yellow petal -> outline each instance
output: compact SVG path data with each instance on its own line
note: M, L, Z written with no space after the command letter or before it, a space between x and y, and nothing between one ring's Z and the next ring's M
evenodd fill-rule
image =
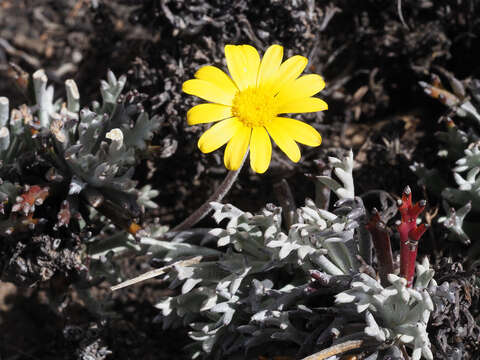
M279 128L283 131L288 134L296 141L302 144L314 147L320 145L322 141L322 138L319 132L314 128L308 124L294 119L278 117L272 122Z
M220 104L206 103L197 105L188 110L187 115L187 124L192 125L214 122L232 117L232 107L223 105Z
M298 162L301 156L299 147L288 132L282 127L280 125L276 117L271 123L266 126L268 132L275 142L284 153L294 162Z
M195 73L195 77L198 79L208 81L213 83L223 90L225 92L234 95L238 90L238 89L230 77L224 72L218 68L213 66L204 66Z
M196 96L208 101L225 105L232 105L234 94L226 92L222 89L216 85L208 81L197 79L192 79L184 82L182 88L185 93Z
M255 172L260 173L264 173L268 168L271 160L272 148L270 138L265 128L263 127L254 127L252 131L251 139L250 144L250 163L251 167Z
M242 124L238 119L234 118L230 118L217 123L210 128L199 138L198 142L198 146L200 150L204 153L208 153L213 151L217 149L222 146L230 140L240 127Z
M246 77L245 79L246 68L243 53L240 47L235 45L226 45L224 50L228 69L231 77L237 86L240 90L244 90L247 86Z
M300 55L296 55L291 57L281 64L275 77L275 84L273 88L273 94L277 94L282 88L284 86L297 78L303 71L308 63L308 59Z
M312 96L319 92L325 87L325 83L323 79L320 75L314 74L309 74L301 77L291 82L282 88L275 98L280 106L286 103L292 102L293 100L300 99Z
M277 110L277 114L288 113L303 113L312 112L323 111L328 109L328 104L324 101L318 98L312 97L306 97L308 98L298 99L278 105Z
M224 155L224 162L227 169L232 170L237 170L240 166L247 150L249 145L251 132L251 128L244 126L242 123L234 135L228 143Z
M243 90L251 86L255 86L260 61L258 53L254 48L248 45L225 45L225 55L229 71L232 78L239 89L239 90Z
M283 57L283 47L279 45L271 45L266 51L263 57L260 65L259 70L257 81L257 86L270 86L272 81L275 77L280 67Z
M260 63L260 57L258 51L253 47L249 45L241 45L242 50L245 58L245 63L247 67L247 74L246 74L248 86L252 87L256 86L257 79Z

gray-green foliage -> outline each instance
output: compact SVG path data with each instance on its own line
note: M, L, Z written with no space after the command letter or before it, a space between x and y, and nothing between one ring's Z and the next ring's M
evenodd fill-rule
M65 82L67 101L60 99L54 101L54 86L47 86L48 80L43 70L39 70L32 75L35 104L30 107L24 107L22 111L13 109L10 117L8 99L0 97L0 157L3 166L14 165L18 153L40 150L43 145L41 138L50 137L54 151L49 152L52 168L49 174L56 179L70 179L69 190L70 195L79 193L87 187L105 192L134 191L135 184L131 178L138 159L134 151L146 149L146 141L151 139L154 132L160 125L156 118L150 119L145 112L141 112L133 123L126 110L126 106L119 99L126 82L125 76L118 78L109 70L107 81L101 81L102 103L94 102L91 109L87 108L80 109L80 94L74 81L70 79ZM36 136L31 137L32 131L39 132Z
M293 324L291 317L308 318L313 311L302 305L306 289L309 285L311 270L321 269L328 274L337 275L351 274L359 270L355 255L359 251L349 252L356 247L353 238L357 224L351 214L338 214L317 208L311 200L307 200L305 207L298 209L295 224L289 229L282 229L281 209L269 204L260 214L254 215L227 204L213 203L214 212L213 217L219 223L226 222L225 228L211 229L209 241L215 241L216 250L211 249L211 253L199 264L187 267L178 266L165 277L179 293L176 297L167 297L156 305L161 310L167 325L180 320L192 327L190 336L201 343L203 351L217 356L246 352L257 345L268 344L275 340L296 344L299 348L303 345L308 334L305 329ZM199 246L184 244L168 244L173 247L182 245L191 248L190 252L181 252L183 256L199 254ZM351 167L346 169L343 179L352 184ZM160 242L152 240L152 244L158 251ZM342 167L343 162L339 160L335 164ZM281 278L290 278L287 282Z
M353 154L352 150L350 150L347 156L343 160L333 157L329 157L329 161L330 165L334 167L334 172L337 177L341 180L342 184L328 176L318 176L317 179L332 190L338 197L340 199L354 198L354 184L352 175L354 163Z
M471 210L471 202L469 202L458 210L456 210L452 207L448 209L448 205L446 201L444 201L444 206L447 216L443 216L438 219L438 222L444 225L450 232L450 236L454 239L461 241L464 245L469 245L471 241L469 237L465 231L463 227L465 218Z
M294 224L287 229L282 222L281 209L270 204L257 215L240 210L229 204L212 203L214 210L213 218L224 227L209 230L208 236L194 243L187 237L169 243L148 238L151 254L173 261L199 255L204 257L200 263L189 266L176 265L164 278L175 295L164 298L155 306L161 310L164 326L179 324L191 326L190 336L200 344L203 353L214 358L246 358L267 353L274 343L283 342L282 349L287 353L297 356L303 351L312 351L329 328L321 311L317 310L314 303L308 302L309 295L324 287L334 294L348 289L350 281L367 275L359 273L359 246L365 211L362 201L355 197L353 190L353 156L351 152L345 159L331 159L332 167L343 170L336 172L341 184L335 180L319 179L337 193L340 198L332 212L318 208L314 202L307 199L305 206L297 210ZM419 319L427 321L426 315L422 313L422 317L408 316L398 320L398 325L414 329ZM346 328L339 327L341 332L349 327L349 319L339 314L339 324L346 324ZM312 281L312 273L326 281L319 288ZM389 344L386 338L374 340L383 345ZM376 280L369 278L378 290L381 286ZM371 315L367 320L355 319L366 324L371 320ZM423 272L417 282L425 282ZM378 319L377 315L370 309L373 319ZM368 337L368 330L358 336ZM421 348L427 351L428 343ZM145 244L147 239L142 239L141 243Z
M450 231L450 239L459 241L465 244L469 244L468 221L464 221L467 214L470 210L475 213L480 212L480 151L478 143L479 138L480 114L479 116L480 105L478 95L478 82L472 80L467 90L461 81L456 79L450 73L448 77L454 91L446 96L453 101L441 100L444 104L450 108L452 114L457 116L453 119L458 122L459 126L455 125L451 119L446 120L447 127L446 131L441 131L436 134L440 147L437 154L440 159L438 167L428 168L423 163L414 163L411 167L412 171L419 177L419 184L426 186L432 192L443 199L444 207L448 214L448 218L440 217L439 221ZM428 91L429 85L425 83L420 84ZM453 178L453 182L449 179Z
M72 222L71 231L77 233L86 229L86 225L97 224L95 233L82 238L87 244L86 254L91 258L90 274L105 276L116 282L121 278L118 267L112 260L113 254L126 249L139 251L143 250L125 230L147 208L153 208L157 205L151 200L159 194L149 186L136 190L136 182L132 178L135 166L139 164L148 142L160 125L158 117L151 118L135 102L135 96L129 93L122 95L126 82L126 76L117 77L110 71L100 85L101 100L82 108L79 89L73 79L65 80L66 100L56 99L53 86L48 84L48 78L43 70L38 70L31 77L29 86L32 90L30 105L23 105L17 109L10 109L8 99L0 96L0 178L4 181L0 186L0 207L4 208L7 203L14 205L26 185L48 185L48 191L59 199L58 204L51 203L50 208L58 212L51 215L51 221L43 231L55 233L61 227L68 228ZM7 213L0 220L0 234L4 235L20 228L21 221ZM22 231L28 236L23 226Z
M437 285L433 277L434 273L430 265L426 257L422 264L418 264L415 285L408 289L406 280L394 274L389 274L388 279L391 285L385 288L376 280L365 274L359 274L352 283L350 289L336 295L336 304L352 304L356 309L358 313L364 313L366 322L365 333L383 343L387 342L391 343L400 342L412 347L412 360L419 360L422 356L426 359L433 359L428 336L426 329L430 314L433 310L433 302L428 289L435 289Z

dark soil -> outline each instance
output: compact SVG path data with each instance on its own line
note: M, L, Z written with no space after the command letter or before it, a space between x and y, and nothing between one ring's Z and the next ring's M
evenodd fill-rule
M224 67L223 49L225 44L251 43L262 52L271 44L280 43L288 55L301 54L309 58L308 72L322 73L328 85L321 95L329 105L328 112L303 116L323 134L323 145L317 149L302 148L302 162L293 165L279 152L275 153L270 170L262 177L245 168L226 200L245 210L256 211L271 202L278 202L280 194L275 185L285 178L292 190L298 205L302 205L305 197L314 197L314 183L305 173L318 174L321 166L314 161L353 149L356 155L356 190L358 194L379 188L398 195L408 183L418 197L427 196L433 211L439 200L416 185L417 179L408 167L414 161L433 164L438 145L432 134L443 127L436 121L446 110L423 93L418 81L428 81L436 65L447 69L460 78L480 77L480 63L475 55L480 46L479 6L475 0L403 1L400 15L396 1L366 0L362 1L254 0L191 0L187 1L159 0L1 0L0 5L0 96L7 96L15 107L25 102L22 92L16 87L10 61L29 73L43 67L61 97L64 79L74 78L80 88L83 106L98 97L98 86L108 69L128 75L128 90L139 90L143 107L150 113L159 115L162 126L152 142L156 149L148 154L134 176L140 185L150 184L161 192L156 201L160 206L146 215L145 221L152 220L173 227L199 206L226 174L220 151L206 156L198 151L195 143L204 128L186 126L186 111L197 101L181 92L181 85L202 65L211 63ZM7 283L0 284L0 359L104 359L111 351L110 359L178 359L187 356L183 348L190 342L185 329L166 332L154 321L158 311L151 306L164 289L156 282L130 288L112 296L107 289L109 284L103 283L94 290L93 299L116 315L101 317L89 310L84 296L68 286L72 280L54 276L51 280L29 289L17 288ZM430 237L419 251L440 256L461 259L466 250ZM123 267L132 275L149 269L148 259L128 259ZM478 304L478 296L467 282L456 279L475 298L469 304ZM438 265L439 278L450 272L449 267ZM438 337L448 333L443 323L437 329ZM213 220L205 219L198 226L211 226Z

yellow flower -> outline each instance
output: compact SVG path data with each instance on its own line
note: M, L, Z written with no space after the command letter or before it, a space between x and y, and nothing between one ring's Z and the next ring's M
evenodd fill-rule
M236 170L240 167L245 154L250 146L250 163L253 170L258 173L264 173L269 167L272 150L270 136L282 151L294 162L298 162L301 156L297 142L309 146L319 146L322 140L320 134L311 126L298 120L277 116L280 114L313 112L326 110L329 106L322 100L313 96L324 88L325 82L321 76L314 74L300 76L308 62L307 58L298 55L291 57L282 63L283 47L278 45L269 46L261 60L256 49L248 45L225 45L225 54L230 77L226 73L214 66L204 66L195 73L195 78L184 82L183 91L188 94L197 96L209 102L194 106L187 112L187 121L189 125L217 122L201 136L198 142L199 149L205 154L216 150L228 142L224 155L225 166L230 170Z

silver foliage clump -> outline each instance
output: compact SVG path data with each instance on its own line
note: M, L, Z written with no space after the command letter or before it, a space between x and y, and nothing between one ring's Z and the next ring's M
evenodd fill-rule
M334 168L334 172L337 177L341 180L342 184L328 176L318 176L317 179L324 184L330 188L337 195L339 199L350 199L354 198L354 185L352 173L354 165L353 152L354 151L350 150L347 156L343 160L333 157L329 157L329 162Z
M132 178L135 166L139 164L141 158L140 153L147 149L147 145L160 125L157 117L150 118L139 103L135 91L123 94L126 81L126 76L117 77L110 71L100 85L101 101L95 101L89 106L81 107L80 93L73 79L65 80L66 99L55 99L54 89L43 70L38 70L30 78L28 87L31 105L23 105L15 109L10 109L9 99L0 96L0 195L0 235L14 235L20 244L23 240L29 246L30 232L38 223L43 225L42 231L54 238L60 237L57 242L62 244L62 248L72 244L89 243L85 255L90 256L95 260L120 246L132 247L130 243L135 239L127 231L146 208L152 208L157 205L151 200L159 194L149 186L136 190L136 182ZM30 219L35 209L51 196L57 199L49 205L52 214L46 214L44 219ZM87 230L92 223L101 224L105 228L94 231L95 237ZM20 208L28 219L21 219L16 214ZM31 205L22 199L35 197ZM70 231L70 235L60 234L60 229ZM30 275L35 278L33 269ZM29 284L27 277L22 275ZM108 263L105 257L103 263Z
M464 206L457 210L452 207L448 208L448 203L444 200L444 207L447 215L439 218L438 222L444 225L450 232L450 238L458 240L464 244L468 246L471 242L470 238L467 234L464 229L464 222L465 218L471 210L472 206L470 201Z
M0 156L3 167L15 163L17 153L34 150L40 146L52 146L55 150L51 155L50 181L60 181L70 179L69 194L79 194L83 189L91 190L91 200L103 201L104 197L113 197L120 191L131 192L135 184L131 179L135 164L139 161L135 157L135 150L145 150L147 141L151 139L154 132L160 125L156 118L149 119L148 115L142 110L134 122L128 113L128 106L120 97L126 82L125 76L117 78L110 70L106 81L101 82L102 103L93 102L91 109L87 108L80 109L80 96L76 83L70 79L65 82L67 98L66 103L61 99L54 101L54 86L47 86L48 80L43 70L39 70L32 75L35 103L32 107L24 107L19 110L13 109L10 117L8 98L0 97ZM30 140L28 132L32 131L38 132Z
M422 357L429 360L433 359L426 328L430 315L434 308L432 298L428 290L436 289L437 285L433 279L434 271L430 269L430 265L426 257L422 264L417 264L417 276L413 288L408 288L406 280L394 274L389 274L388 279L391 285L385 288L376 280L365 274L359 274L351 284L351 288L336 295L336 304L352 304L356 309L358 313L364 313L366 325L364 333L382 343L391 343L400 342L413 348L411 360L418 360Z
M472 232L467 213L480 213L480 150L478 142L480 138L480 81L473 79L460 81L452 74L440 68L438 69L448 79L452 91L445 90L441 86L440 78L436 77L433 86L422 81L420 84L427 94L437 98L451 110L443 120L446 125L446 130L435 133L441 145L438 154L440 166L431 169L420 163L414 163L411 167L412 171L419 177L419 184L425 186L436 195L443 199L446 216L441 216L438 221L450 232L449 239L469 245ZM447 172L451 172L451 178Z
M249 315L253 319L258 310L265 310L255 304L263 286L270 290L273 285L256 281L258 291L253 290L251 286L256 278L289 264L280 262L279 251L266 246L267 242L286 236L281 230L281 213L279 208L270 206L257 216L244 212L232 206L214 203L214 217L218 222L229 220L225 229L215 229L209 232L217 239L212 238L219 250L212 250L207 254L208 247L201 251L198 246L188 244L152 243L156 250L155 254L160 255L159 249L168 257L175 255L172 251L184 249L181 255L199 254L212 259L188 267L178 266L165 277L171 282L170 288L178 288L179 294L174 297L167 297L156 305L164 313L166 325L182 318L183 322L192 326L191 337L201 342L203 351L209 353L215 350L228 354L228 349L214 349L230 343L229 349L233 351L231 344L247 336L240 333L234 317ZM276 314L266 314L272 321ZM226 252L218 251L226 248ZM247 300L251 293L251 301ZM288 291L287 288L278 291ZM201 314L205 316L203 320Z
M175 265L162 279L170 284L171 296L166 296L155 305L161 312L159 319L165 327L180 325L190 325L190 337L198 342L199 349L193 352L193 357L204 356L214 358L251 358L269 353L275 354L276 344L282 342L282 354L297 357L307 356L324 343L333 329L338 329L340 335L346 334L351 326L362 324L367 328L372 319L379 319L374 308L367 309L370 315L366 320L355 315L357 310L339 311L332 324L325 322L326 312L337 312L336 308L316 308L313 299L321 294L349 294L350 282L359 286L358 279L367 279L370 287L393 297L392 289L383 290L379 282L360 272L363 267L371 265L371 257L361 257L361 243L370 242L368 232L360 231L364 228L366 212L361 199L355 197L353 183L353 156L351 152L343 159L330 159L339 181L323 177L318 180L338 192L339 198L332 211L321 209L311 200L307 199L305 206L297 209L294 224L286 228L282 221L282 209L270 204L257 215L245 212L229 204L212 203L214 211L213 218L225 227L208 230L198 229L178 234L169 242L151 238L141 238L141 246L149 246L148 252ZM424 305L421 295L426 299L425 291L407 289L411 299L405 306L411 312L410 316L399 317L394 331L405 328L412 333L420 321L425 325L428 320L427 314L415 306L415 300ZM425 289L434 273L423 263L424 270L416 281ZM391 348L391 335L372 339L376 344L384 348ZM185 267L180 260L202 255L202 261ZM361 339L370 338L369 330L356 334ZM429 350L428 336L422 348L426 354ZM401 282L396 275L392 276L398 289ZM405 343L411 342L405 329ZM362 285L367 294L372 292ZM424 325L422 335L426 334ZM352 301L356 298L348 295Z
M442 196L449 202L459 205L463 205L471 201L474 210L479 211L480 209L480 178L478 175L480 171L480 150L477 144L472 144L473 146L464 150L464 154L465 156L457 160L453 169L453 176L458 188L453 188L449 187L442 191Z
M279 259L294 259L297 265L309 269L318 268L330 275L343 275L358 272L358 262L356 256L359 252L354 236L355 230L359 224L355 219L363 214L363 204L356 204L354 200L339 200L337 214L316 207L313 201L307 199L305 206L297 210L297 223L291 226L287 236L282 236L275 240L268 243L268 247L279 248ZM351 212L345 216L336 215L346 210Z
M164 324L168 326L181 320L192 327L190 336L201 343L203 352L217 356L232 355L238 352L246 353L255 347L269 345L276 341L292 342L298 348L304 346L309 332L293 324L291 317L297 315L306 321L314 312L301 304L311 280L310 272L320 268L328 275L354 274L358 269L355 254L348 250L356 247L353 240L359 211L352 211L355 201L347 198L336 211L331 212L317 208L313 202L307 199L305 207L298 209L295 224L285 231L282 227L281 209L269 204L260 214L254 215L227 204L213 203L214 212L213 217L219 223L226 221L226 227L209 230L210 237L200 244L204 246L214 241L218 250L211 249L206 261L187 267L178 266L164 278L170 281L170 287L179 291L177 296L166 298L157 304L164 317ZM164 244L163 252L159 251L162 245L159 241L152 240L155 255L169 256L175 248L185 247L182 256L202 254L198 246L184 243ZM291 277L291 282L280 285L276 284L280 274ZM353 184L351 169L347 167L342 180ZM334 165L342 166L342 161L338 160ZM352 156L343 162L349 162Z

